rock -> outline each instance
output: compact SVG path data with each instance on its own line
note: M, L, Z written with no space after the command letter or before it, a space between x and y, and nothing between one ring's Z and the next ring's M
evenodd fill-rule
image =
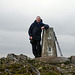
M72 68L74 66L69 66Z
M64 67L66 65L62 63L61 66L62 67Z
M7 57L7 59L17 59L15 57L17 56L14 54L8 54Z
M68 69L70 68L67 64L65 68Z
M12 75L12 73L7 69L5 69L5 73L8 73L8 75Z
M5 72L9 72L9 70L7 69L5 69Z
M75 75L72 73L68 73L68 75Z
M64 63L71 60L67 59L69 58L63 57L41 57L39 58L35 58L32 60L39 61L40 61L48 63Z
M38 68L39 70L43 68L41 67Z
M32 59L28 57L27 56L22 54L18 55L12 54L8 54L6 58L0 58L0 64L1 62L0 67L0 75L20 75L18 74L27 75L37 75L35 74L40 75L72 75L70 74L74 75L75 73L75 64L71 63L67 63L67 64L63 62L67 61L66 62L68 61L66 59L68 58L60 57L48 57L40 58L42 57L38 58Z
M18 60L25 60L29 59L26 55L20 54L21 55L17 55Z
M75 56L71 56L71 61L74 65L75 63Z
M22 54L18 55L12 54L8 54L7 57L7 59L11 60L14 59L16 63L17 62L19 61L22 60L20 61L24 60L31 59L25 55Z
M0 72L0 75L2 75L2 72Z

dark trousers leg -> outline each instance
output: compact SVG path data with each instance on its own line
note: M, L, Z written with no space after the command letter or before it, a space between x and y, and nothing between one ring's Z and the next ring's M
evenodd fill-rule
M41 48L40 41L36 41L36 42L32 44L32 50L35 57L41 57Z
M41 48L40 41L37 41L36 48L37 46L37 53L38 57L41 57Z
M32 50L35 57L37 57L37 54L36 43L33 43L32 46Z

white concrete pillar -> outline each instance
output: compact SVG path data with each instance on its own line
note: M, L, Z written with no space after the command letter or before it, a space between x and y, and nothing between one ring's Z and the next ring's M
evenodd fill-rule
M46 57L50 56L57 57L57 53L55 41L54 35L54 31L53 28L47 28L49 29L45 29L43 30L42 41L42 57Z

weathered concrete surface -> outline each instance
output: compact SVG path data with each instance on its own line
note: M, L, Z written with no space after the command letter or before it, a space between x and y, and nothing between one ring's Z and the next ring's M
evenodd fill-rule
M48 63L60 63L68 61L70 61L68 58L64 57L54 57L48 56L50 57L43 57L35 58L32 60L39 61L40 61Z
M71 56L71 62L75 64L75 56Z
M57 53L55 41L54 35L54 31L53 28L47 28L49 29L45 29L43 30L42 43L42 57L49 57L47 56L57 57Z
M70 60L65 57L57 57L57 53L55 40L55 36L53 28L47 28L49 29L45 29L43 30L42 43L42 55L41 53L42 57L32 59L32 60L45 62L50 63L60 63L65 62Z

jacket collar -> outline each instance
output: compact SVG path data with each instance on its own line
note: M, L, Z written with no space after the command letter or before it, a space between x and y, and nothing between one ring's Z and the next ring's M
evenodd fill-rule
M43 23L42 18L39 24L42 24ZM34 22L35 23L37 23L36 19Z

